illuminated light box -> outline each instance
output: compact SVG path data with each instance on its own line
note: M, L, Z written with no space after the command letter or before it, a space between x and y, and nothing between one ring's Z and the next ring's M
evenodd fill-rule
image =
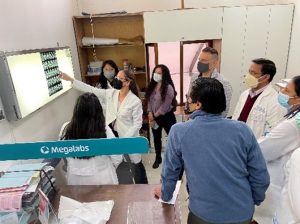
M0 58L0 92L6 117L9 120L17 120L25 117L61 95L72 87L71 86L70 82L60 80L58 76L60 71L67 73L74 77L71 53L68 47L60 48L22 51L5 53L1 53Z

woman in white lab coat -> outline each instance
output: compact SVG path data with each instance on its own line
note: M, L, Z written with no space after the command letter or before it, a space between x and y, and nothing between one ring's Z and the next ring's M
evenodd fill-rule
M282 89L278 96L278 102L289 111L284 120L280 122L277 126L273 128L267 136L259 139L258 141L267 164L268 170L270 175L271 183L269 188L267 191L265 200L256 210L254 217L260 223L272 223L272 219L278 206L278 202L281 195L281 191L284 185L284 167L291 155L300 145L300 76L296 76L288 83L286 87Z
M101 138L114 138L114 135L108 126L106 126L101 104L95 94L91 93L86 93L78 97L71 121L64 124L61 129L60 135L60 139L67 140ZM118 181L116 173L116 167L122 162L122 155L113 155L111 156L97 156L77 158L67 158L67 166L66 179L68 185L105 185L118 184Z
M62 73L59 77L67 81L71 81L74 88L81 91L86 92L90 92L94 93L97 97L102 99L106 106L106 124L109 125L118 136L119 137L134 137L139 136L139 131L142 125L142 118L143 112L142 105L141 101L138 96L138 92L134 77L129 71L125 71L121 70L117 75L113 83L113 89L107 89L105 90L96 88L74 79L66 74ZM141 154L130 154L129 156L131 161L136 165L135 168L140 178L135 178L135 182L140 184L144 183L148 183L145 168L142 162Z
M293 224L300 223L300 166L300 148L298 148L292 154L290 159L287 163L285 167L285 183L282 191L281 192L281 196L274 219L274 223L285 224Z

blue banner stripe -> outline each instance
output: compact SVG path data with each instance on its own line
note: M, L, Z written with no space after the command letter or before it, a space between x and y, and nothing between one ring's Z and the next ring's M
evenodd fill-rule
M44 142L27 143L5 144L0 145L0 161L10 160L33 159L46 159L53 158L76 157L104 155L129 154L137 153L141 154L143 153L147 153L149 149L148 144L148 140L143 137L136 137L134 138L124 138L102 139L73 140L60 141Z

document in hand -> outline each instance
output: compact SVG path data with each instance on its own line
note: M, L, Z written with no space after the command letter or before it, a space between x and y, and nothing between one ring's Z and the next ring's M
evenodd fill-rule
M172 204L174 205L176 201L177 197L178 196L181 184L181 181L177 181L175 189L173 193L173 196L171 200L166 202L167 201L163 201L160 197L159 202L162 202L168 204Z

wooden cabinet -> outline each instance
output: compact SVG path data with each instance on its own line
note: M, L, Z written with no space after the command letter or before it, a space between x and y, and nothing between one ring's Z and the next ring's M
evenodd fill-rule
M135 70L136 79L140 89L143 89L147 85L145 49L144 41L144 26L143 15L138 13L133 14L125 14L109 15L93 16L92 18L94 34L95 38L115 38L120 40L118 44L108 45L95 45L95 50L98 60L103 61L110 59L116 62L117 66L121 69L123 68L123 60L126 58ZM92 33L91 20L89 16L74 16L73 21L77 46L82 80L87 83L93 85L97 83L99 76L88 76L87 74L89 62L94 61L93 54L94 50L92 46L83 46L82 41L82 37L93 37Z

